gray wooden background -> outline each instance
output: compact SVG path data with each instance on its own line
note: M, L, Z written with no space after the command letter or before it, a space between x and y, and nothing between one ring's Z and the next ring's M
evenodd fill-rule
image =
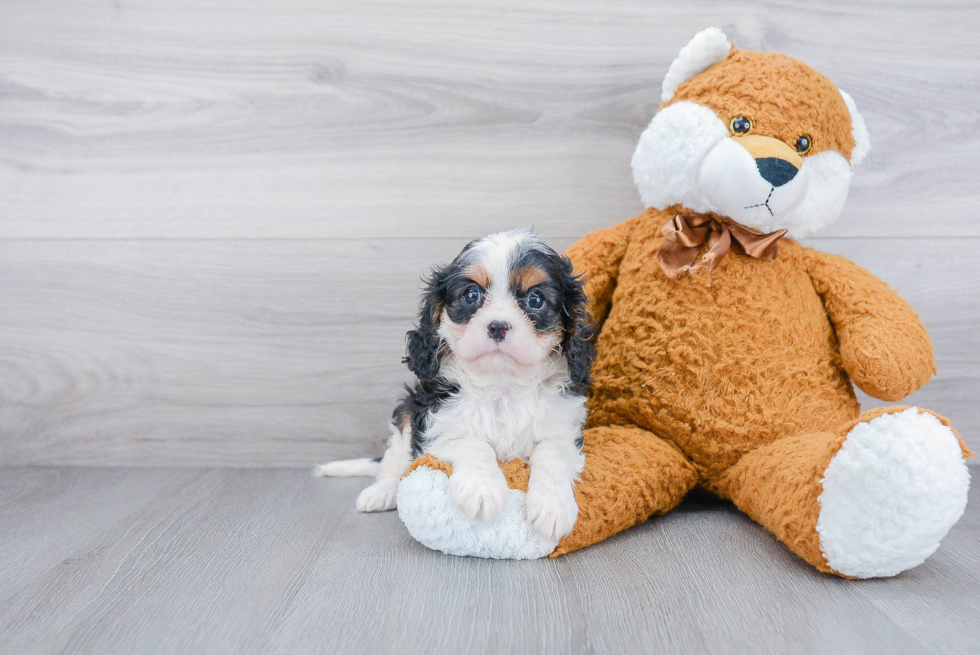
M0 464L305 466L327 458L379 453L385 422L407 373L399 363L404 333L412 321L419 276L431 263L452 257L468 239L496 229L532 225L560 249L588 231L620 221L642 210L628 167L635 140L658 106L660 82L671 60L695 31L717 24L742 48L780 51L807 61L856 97L874 141L840 221L809 242L824 250L845 254L892 284L919 310L935 341L940 375L911 400L949 415L974 449L980 450L980 277L977 254L980 243L980 40L980 9L975 2L726 2L338 1L4 0L0 6Z

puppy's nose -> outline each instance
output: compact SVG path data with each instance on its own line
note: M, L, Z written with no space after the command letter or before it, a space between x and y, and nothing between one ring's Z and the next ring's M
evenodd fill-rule
M511 329L511 325L509 323L502 321L492 321L487 328L489 337L495 341L498 342L502 341L505 337L507 332Z
M773 157L755 159L756 165L762 177L771 184L776 187L782 186L790 181L795 177L799 170L796 166L785 160Z

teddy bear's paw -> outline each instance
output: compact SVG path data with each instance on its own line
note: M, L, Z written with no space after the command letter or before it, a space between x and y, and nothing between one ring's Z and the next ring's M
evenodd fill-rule
M966 505L970 477L959 442L953 432L936 418L913 407L896 413L883 415L853 427L824 473L822 494L818 498L821 507L816 526L826 563L838 573L859 578L892 576L920 564L937 549L941 540L962 515Z
M392 480L385 479L379 480L363 490L359 495L356 501L356 510L364 512L375 512L391 510L396 507L396 501L398 485L398 479Z
M469 520L452 504L449 492L449 479L443 471L420 466L403 478L398 489L398 508L399 516L412 536L426 547L454 555L506 559L537 559L551 554L557 546L557 540L546 540L532 530L525 517L525 493L516 489L509 489L507 503L502 513L490 523Z
M556 541L571 532L577 518L578 508L572 488L567 485L563 486L555 485L535 485L531 484L526 496L526 517L533 530L545 539Z
M507 503L508 497L508 488L505 476L496 465L492 467L481 468L471 467L457 467L449 481L449 494L454 506L469 520L477 519L488 524L500 515Z

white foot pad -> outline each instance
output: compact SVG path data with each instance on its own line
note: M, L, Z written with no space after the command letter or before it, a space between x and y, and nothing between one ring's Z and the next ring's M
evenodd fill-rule
M822 481L823 491L818 500L821 508L816 527L824 555L830 567L841 574L861 578L893 576L920 564L937 549L941 540L962 515L966 505L970 478L959 443L952 431L932 415L921 413L914 407L898 413L883 415L854 427L826 470Z
M486 524L466 518L451 502L448 487L450 478L443 472L420 466L403 479L398 488L398 513L412 537L429 548L455 555L502 559L535 559L549 555L557 547L557 541L546 540L532 530L525 518L525 493L510 488L504 510L496 519Z
M363 512L374 512L387 511L395 508L396 506L398 483L397 479L393 480L389 479L383 479L375 482L363 490L359 495L356 501L356 509Z

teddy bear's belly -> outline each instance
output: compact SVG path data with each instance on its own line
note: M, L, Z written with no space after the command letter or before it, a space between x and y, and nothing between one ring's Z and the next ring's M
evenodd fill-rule
M762 262L731 254L714 273L700 271L672 281L647 264L624 262L623 274L597 345L599 355L593 368L590 425L636 423L679 446L694 461L716 472L728 467L749 450L783 436L813 433L830 429L858 415L859 409L849 381L841 367L837 340L822 303L805 272L786 261Z

